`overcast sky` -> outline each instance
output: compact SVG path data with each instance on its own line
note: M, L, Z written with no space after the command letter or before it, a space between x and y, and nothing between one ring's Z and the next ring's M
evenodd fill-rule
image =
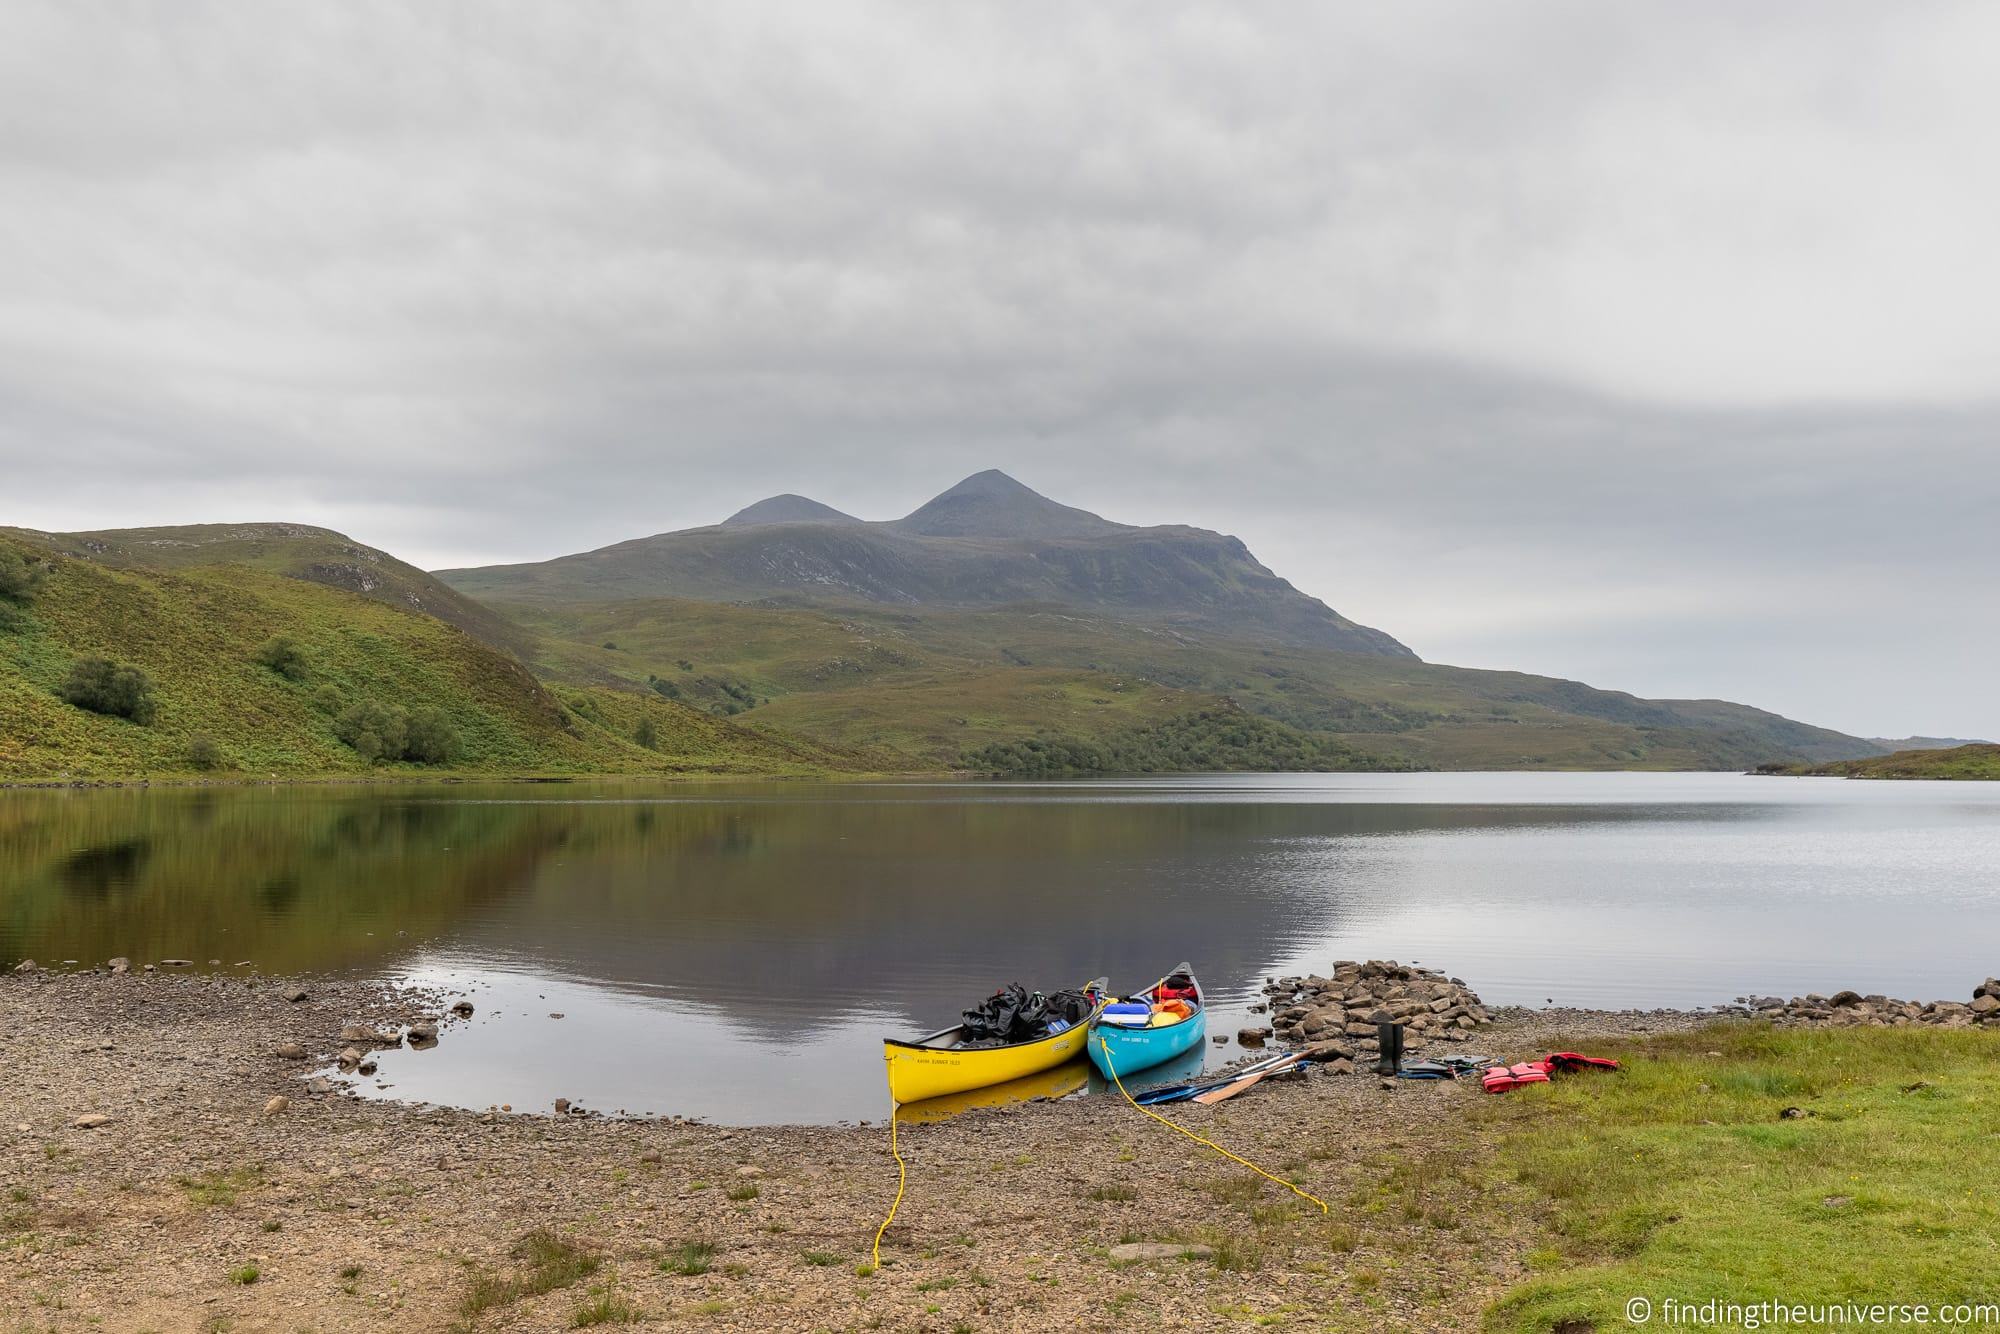
M1726 696L1853 732L2000 736L2000 535L2000 78L2000 6L1908 3L1512 4L761 4L15 4L0 19L0 522L49 529L272 518L325 523L429 567L542 557L716 519L767 493L797 490L871 519L897 516L970 471L998 466L1054 497L1129 522L1188 522L1238 533L1279 574L1437 661L1548 672L1654 696Z

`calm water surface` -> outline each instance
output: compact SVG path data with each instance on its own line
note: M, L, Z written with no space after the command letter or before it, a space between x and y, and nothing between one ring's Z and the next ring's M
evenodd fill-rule
M1722 774L1229 775L1040 785L494 786L0 793L0 960L217 959L273 972L346 968L470 993L479 1015L428 1052L390 1051L364 1093L473 1106L545 1107L558 1094L597 1109L688 1114L741 1123L858 1120L886 1112L878 1037L943 1027L959 1009L1008 979L1052 989L1100 973L1133 988L1188 957L1221 1002L1210 1031L1230 1033L1263 977L1374 955L1435 963L1468 980L1489 1002L1630 1007L1711 1005L1742 994L1855 988L1912 997L1961 996L2000 967L2000 785L1761 779Z

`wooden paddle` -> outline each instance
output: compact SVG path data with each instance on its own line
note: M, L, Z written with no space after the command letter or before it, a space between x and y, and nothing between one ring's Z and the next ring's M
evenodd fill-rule
M1276 1063L1250 1072L1221 1087L1196 1095L1192 1101L1205 1105L1211 1105L1228 1099L1270 1076L1288 1072L1307 1062L1301 1055L1290 1061Z

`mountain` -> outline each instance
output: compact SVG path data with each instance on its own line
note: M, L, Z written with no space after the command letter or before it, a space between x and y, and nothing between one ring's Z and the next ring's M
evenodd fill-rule
M1094 538L1132 531L1130 526L1112 523L1092 513L1063 505L1045 497L998 470L987 470L969 477L889 526L903 532L930 537L969 537L1008 540L1072 538Z
M822 746L740 727L648 692L546 684L510 655L485 644L432 612L243 563L191 563L169 570L106 560L109 552L149 549L154 536L88 535L90 559L59 554L49 541L0 534L0 571L32 572L0 584L0 782L109 780L172 775L267 776L739 772L810 773L857 765ZM438 763L372 762L340 736L343 715L359 706L432 714L453 737L452 756ZM62 693L75 663L95 656L138 671L150 682L151 714L142 722L81 708ZM339 535L304 528L300 544L315 551ZM277 639L290 645L280 671L267 649ZM257 525L251 548L289 525ZM260 559L286 565L284 554L265 545Z
M1830 776L1870 779L2000 781L2000 745L1981 742L1947 748L1925 747L1906 750L1884 756L1844 760L1816 765L1766 763L1757 767L1759 774L1786 776Z
M786 493L764 499L742 509L723 521L721 527L734 528L799 523L857 524L863 521L807 497Z
M969 477L900 520L884 523L784 519L720 525L657 535L538 563L438 571L438 578L468 597L503 605L658 597L734 602L785 601L826 605L879 604L962 609L1036 603L1080 608L1193 632L1221 634L1237 639L1399 657L1415 656L1389 634L1354 623L1268 570L1235 537L1184 526L1137 527L1117 524L1047 499L998 471ZM800 506L782 497L776 513L800 513Z
M120 569L178 570L202 566L239 565L336 588L441 619L487 644L523 656L528 643L516 624L416 567L332 530L289 522L197 525L60 533L0 528L0 533L73 557Z

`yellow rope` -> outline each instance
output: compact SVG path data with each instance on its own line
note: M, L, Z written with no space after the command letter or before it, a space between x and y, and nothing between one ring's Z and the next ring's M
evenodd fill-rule
M1242 1165L1289 1190L1319 1207L1324 1214L1330 1212L1326 1202L1286 1180L1271 1173L1242 1157L1166 1118L1137 1102L1125 1088L1116 1071L1109 1045L1100 1033L1098 1040L1105 1059L1105 1067L1119 1091L1131 1105L1152 1119Z
M875 1268L880 1269L880 1244L882 1236L893 1220L903 1198L906 1179L906 1168L897 1146L897 1119L901 1104L892 1104L891 1127L891 1151L898 1167L898 1187L892 1207L876 1232L873 1243L872 1262Z

